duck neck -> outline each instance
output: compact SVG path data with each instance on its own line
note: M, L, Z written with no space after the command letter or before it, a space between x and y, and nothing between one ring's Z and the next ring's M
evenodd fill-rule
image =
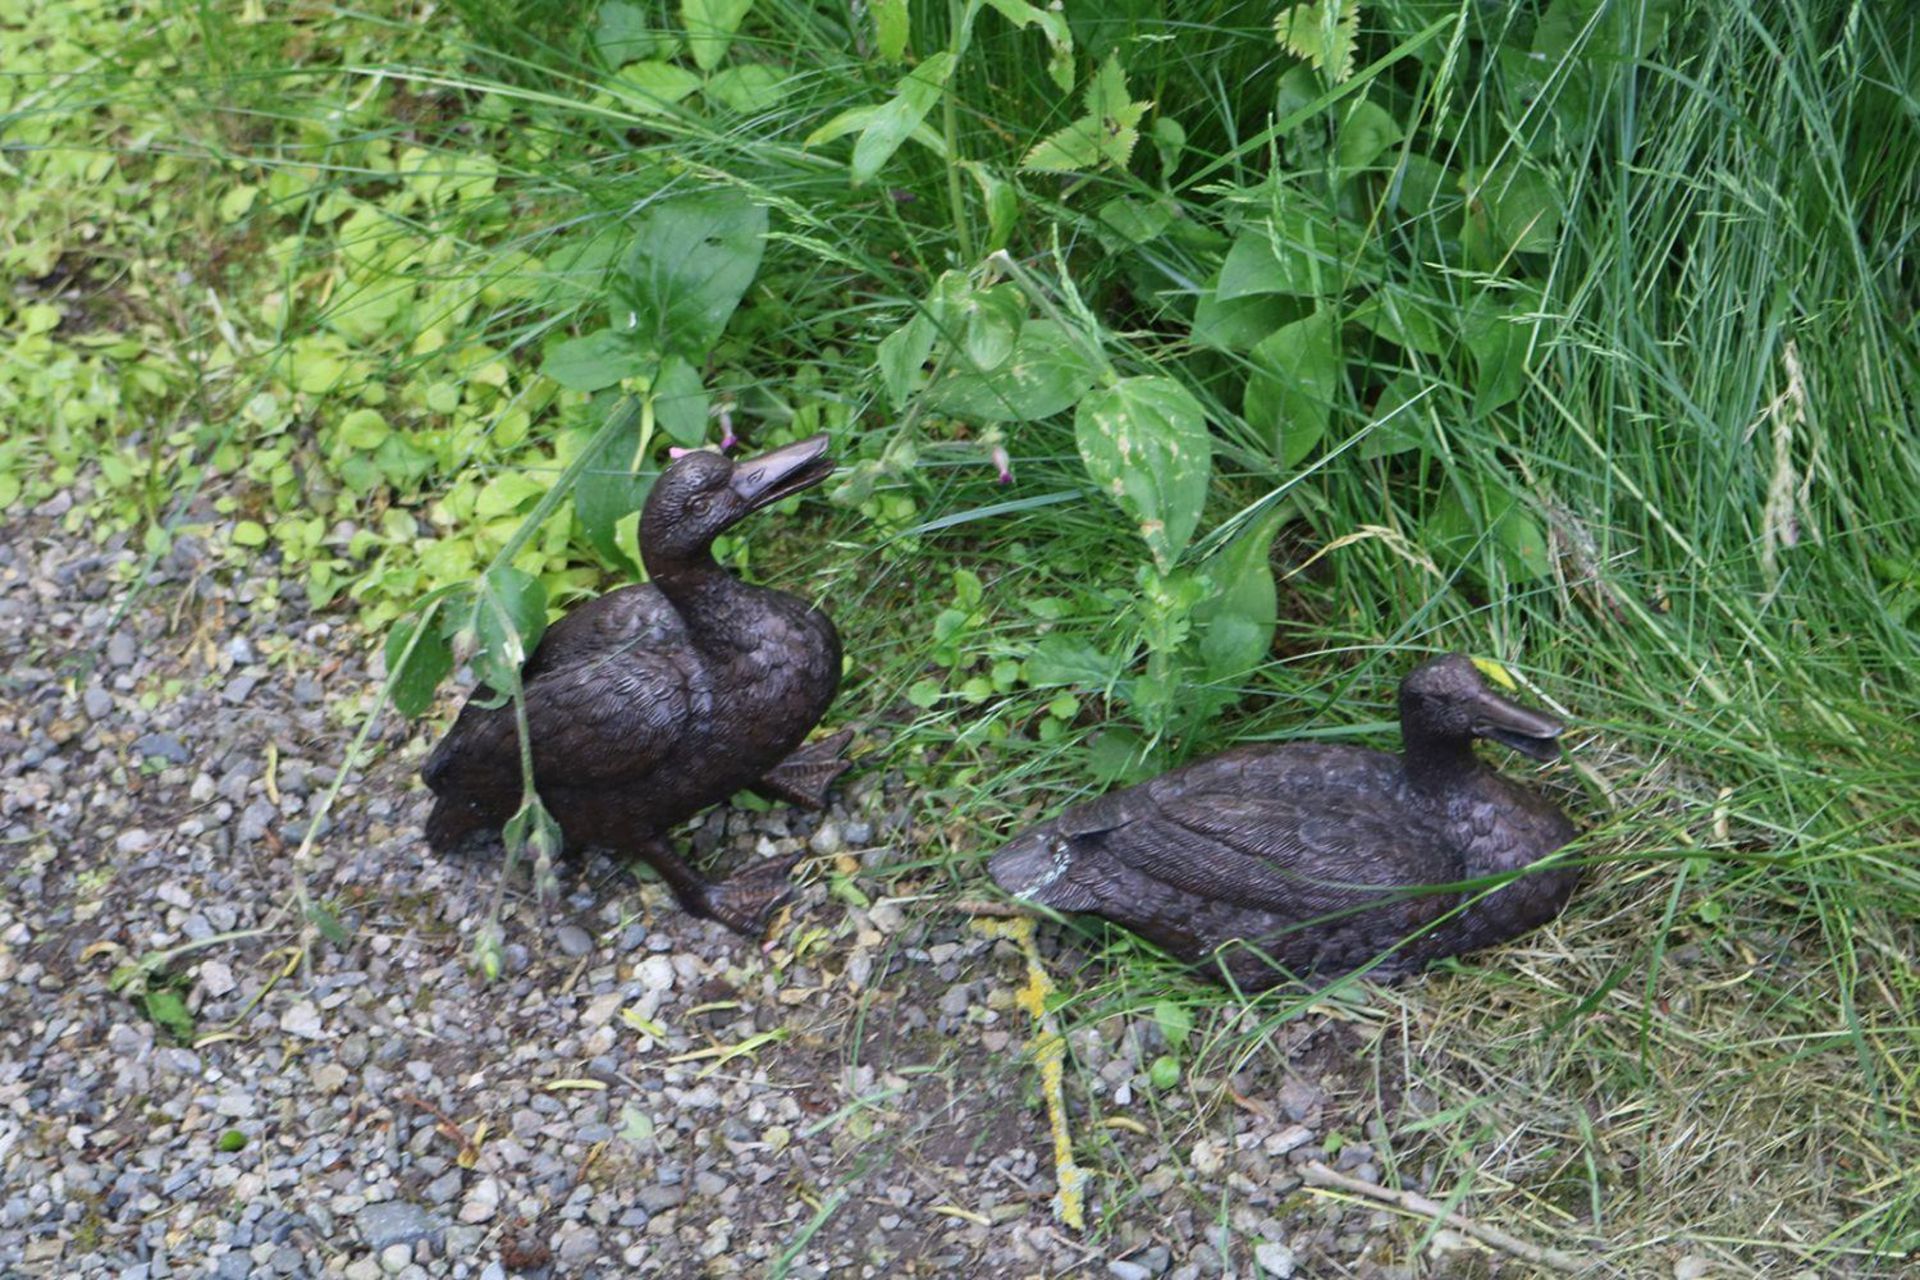
M717 564L708 553L694 559L660 566L648 565L654 583L674 606L698 651L721 654L753 648L761 639L764 629L749 603L759 592Z
M1403 766L1409 782L1422 796L1437 797L1457 792L1483 771L1470 738L1434 733L1417 724L1403 724Z

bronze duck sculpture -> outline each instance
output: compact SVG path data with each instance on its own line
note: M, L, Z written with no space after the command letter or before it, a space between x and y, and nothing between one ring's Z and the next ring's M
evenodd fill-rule
M827 614L790 594L746 584L716 563L710 551L715 538L752 513L823 481L835 467L824 434L739 462L709 450L684 453L661 472L644 505L638 542L651 582L616 589L569 612L546 631L521 672L536 787L571 849L595 845L643 859L661 874L685 910L754 937L786 894L793 858L767 861L719 883L704 878L677 852L665 833L698 811L746 788L817 809L846 764L836 758L852 732L798 749L834 699L841 675L841 644ZM426 826L430 845L444 854L475 829L499 829L521 804L521 770L514 707L480 688L423 766L423 777L438 799Z
M1539 793L1500 776L1476 757L1472 740L1484 737L1544 761L1556 757L1560 722L1493 692L1468 657L1452 654L1430 660L1406 675L1399 688L1403 756L1343 744L1303 742L1239 747L1072 808L1010 841L989 864L993 880L1018 898L1062 912L1092 913L1124 926L1172 954L1251 991L1295 979L1318 985L1377 960L1368 976L1395 980L1441 958L1494 944L1527 932L1559 914L1580 876L1571 865L1524 870L1576 836L1576 827ZM1509 875L1514 878L1485 894L1468 881Z

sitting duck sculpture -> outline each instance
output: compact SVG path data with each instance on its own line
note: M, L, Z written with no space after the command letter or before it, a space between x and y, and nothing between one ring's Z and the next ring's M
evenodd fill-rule
M1368 976L1397 979L1436 960L1508 940L1547 922L1561 911L1579 879L1572 865L1525 870L1575 836L1574 824L1537 792L1502 778L1475 756L1472 739L1487 738L1541 760L1555 758L1561 723L1490 690L1471 660L1457 653L1430 660L1406 675L1399 689L1402 756L1341 744L1300 742L1237 748L1077 806L1009 841L989 865L995 882L1018 898L1059 911L1095 913L1250 991L1296 978L1318 985L1379 959ZM1505 875L1514 877L1490 892L1464 882Z
M851 730L797 750L835 697L841 673L841 645L826 614L792 595L744 583L714 562L714 538L754 512L821 482L834 470L824 434L739 462L709 450L683 453L661 473L645 502L638 541L651 582L617 589L578 607L548 629L522 670L535 785L571 849L592 845L643 858L661 874L686 910L755 937L769 912L787 897L792 858L766 861L725 881L711 882L694 870L667 840L667 830L745 787L816 809L847 763L836 758ZM520 751L512 702L490 707L491 690L478 689L423 767L423 777L438 799L426 828L431 847L447 853L473 830L500 828L521 805Z

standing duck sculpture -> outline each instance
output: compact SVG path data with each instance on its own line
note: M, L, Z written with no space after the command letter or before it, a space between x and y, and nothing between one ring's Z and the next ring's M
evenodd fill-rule
M1299 742L1236 748L1070 809L1010 841L989 864L993 880L1020 899L1059 911L1096 914L1136 932L1176 956L1251 991L1295 979L1318 985L1375 961L1371 977L1398 979L1437 959L1491 945L1527 932L1559 914L1576 885L1579 871L1567 864L1527 869L1575 836L1576 827L1542 795L1496 774L1474 754L1473 739L1489 739L1543 761L1556 757L1560 722L1490 690L1470 658L1455 654L1430 660L1406 675L1398 690L1404 752L1399 756L1343 744ZM1465 882L1511 875L1490 892Z
M754 937L789 891L788 874L796 858L767 861L721 882L703 878L675 849L665 833L702 809L746 788L809 807L823 807L827 788L849 765L837 758L851 731L799 748L835 697L841 673L841 645L826 614L791 594L746 584L714 562L714 539L752 513L821 482L834 470L825 434L737 462L711 450L683 453L660 474L644 505L638 542L651 582L617 589L575 609L547 630L521 672L536 788L571 849L593 845L645 860L661 874L685 910ZM500 828L521 804L520 750L513 705L480 688L422 768L437 801L425 828L431 847L444 854L475 830Z

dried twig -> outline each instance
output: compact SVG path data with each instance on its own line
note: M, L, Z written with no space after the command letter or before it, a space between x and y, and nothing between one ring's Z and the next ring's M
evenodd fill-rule
M978 899L958 899L931 903L929 905L953 911L982 917L1016 919L1033 917L1036 913L1017 904Z
M1475 1222L1415 1193L1386 1188L1337 1173L1320 1162L1311 1160L1299 1170L1309 1185L1340 1190L1391 1205L1412 1215L1438 1220L1484 1244L1540 1267L1571 1274L1590 1269L1595 1259L1559 1250L1533 1245L1497 1228Z

